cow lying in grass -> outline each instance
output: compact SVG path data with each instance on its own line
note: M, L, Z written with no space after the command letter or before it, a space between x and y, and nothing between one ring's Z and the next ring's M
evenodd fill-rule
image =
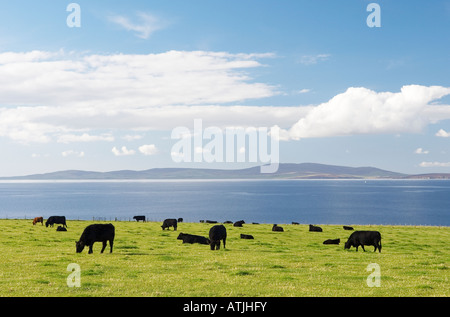
M177 238L178 240L182 240L184 245L184 243L195 244L193 243L205 244L209 245L210 244L210 240L205 237L201 236L188 234L182 233L180 233Z

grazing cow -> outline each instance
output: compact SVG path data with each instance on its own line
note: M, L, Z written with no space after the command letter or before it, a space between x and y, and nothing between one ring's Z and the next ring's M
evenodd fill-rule
M235 227L242 227L242 225L246 222L243 220L239 220L241 221L237 221L232 225Z
M210 240L205 237L201 236L188 234L182 233L181 232L177 238L177 239L183 241L183 245L185 243L195 244L193 243L205 244L209 245L210 244Z
M54 224L60 224L66 227L67 227L66 223L66 219L65 216L53 216L49 217L45 224L47 228L50 224L50 227L53 227Z
M35 217L33 220L33 225L35 225L35 224L40 222L42 226L43 224L43 217Z
M309 227L309 231L312 232L321 232L323 231L321 227L315 226L310 224Z
M161 226L163 231L164 230L167 228L169 231L169 227L173 227L175 232L177 229L177 219L165 219L162 226Z
M364 245L371 245L375 247L374 252L378 249L380 253L381 251L381 236L380 232L376 231L354 231L350 236L345 244L345 249L349 249L353 246L356 247L357 252L360 245L365 253Z
M292 222L293 225L299 225L299 223L297 222Z
M223 240L223 245L225 249L226 245L226 241L227 233L225 226L221 225L215 225L210 229L209 234L210 242L210 246L211 250L219 250L220 248L220 241Z
M254 239L254 237L252 235L242 234L240 236L241 239Z
M350 226L345 226L344 224L343 229L346 230L354 230L354 228Z
M93 246L94 242L103 242L103 246L101 252L103 253L108 241L110 246L110 254L113 250L113 243L115 235L115 227L111 224L94 224L86 227L82 234L80 238L76 243L76 252L81 253L86 245L89 247L89 254L93 254Z
M183 218L178 218L177 221L179 223L183 222Z
M217 222L218 221L207 220L204 222L212 224L216 224Z
M57 231L67 231L67 229L62 226L58 226L56 230Z
M146 217L144 216L135 216L132 218L138 222L141 221L146 222Z
M284 229L280 226L279 226L276 224L274 224L272 228L272 231L280 232L284 232Z
M326 240L322 243L325 244L334 244L339 245L340 243L340 239L330 239Z
M231 221L226 221L222 223L226 224L233 224L233 222Z

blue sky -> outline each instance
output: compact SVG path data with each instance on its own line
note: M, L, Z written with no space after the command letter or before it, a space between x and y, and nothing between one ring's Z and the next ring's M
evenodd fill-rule
M123 169L139 170L158 167L179 167L238 168L255 165L255 162L197 163L175 163L171 151L177 140L170 139L173 128L184 126L192 130L194 119L202 119L204 127L216 126L222 129L230 126L280 128L279 158L281 162L310 162L354 166L371 166L408 173L450 172L450 10L450 1L323 1L275 0L112 1L72 1L80 5L81 27L69 28L67 22L69 1L23 1L3 2L0 12L0 114L1 176L20 175L70 169L105 171ZM366 9L371 2L380 5L381 27L368 28L366 20L370 13Z

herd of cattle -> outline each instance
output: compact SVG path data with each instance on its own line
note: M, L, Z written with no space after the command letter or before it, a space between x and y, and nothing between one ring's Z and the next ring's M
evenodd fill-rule
M89 247L89 254L93 253L93 244L96 242L103 242L101 253L103 253L108 241L110 246L110 253L112 253L115 234L115 227L111 224L92 224L85 228L80 238L76 243L76 252L81 253L86 246ZM209 231L209 238L192 234L180 233L177 238L185 243L194 244L194 243L210 245L211 250L219 250L222 241L224 249L226 245L227 231L224 225L215 224ZM349 249L354 246L357 252L360 245L364 252L364 245L375 246L374 253L377 249L381 253L381 234L377 231L354 231L350 236L345 244L344 248ZM46 227L52 227L56 224L60 224L56 231L67 231L66 216L50 216L45 223ZM177 219L165 219L161 226L163 230L172 228L176 231L179 223L184 221L181 217ZM243 227L245 220L240 220L235 222L227 221L223 224L232 224L236 227ZM321 227L313 225L309 225L309 232L324 232ZM327 239L322 244L340 244L340 239ZM284 228L274 223L272 230L275 232L284 232ZM36 217L33 221L33 225L39 223L44 224L44 217ZM254 239L253 235L241 234L240 239ZM146 221L145 216L136 216L132 218L137 221ZM343 226L343 229L352 231L355 229L349 226ZM200 222L204 222L213 224L217 223L216 221L202 220ZM296 222L291 223L295 225L300 224Z

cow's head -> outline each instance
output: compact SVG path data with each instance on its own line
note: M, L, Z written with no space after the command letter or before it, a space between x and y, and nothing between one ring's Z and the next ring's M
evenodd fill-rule
M350 249L350 248L352 245L351 241L349 239L345 244L344 249Z
M83 250L85 246L85 244L81 241L77 241L76 244L76 251L77 253L81 253Z

